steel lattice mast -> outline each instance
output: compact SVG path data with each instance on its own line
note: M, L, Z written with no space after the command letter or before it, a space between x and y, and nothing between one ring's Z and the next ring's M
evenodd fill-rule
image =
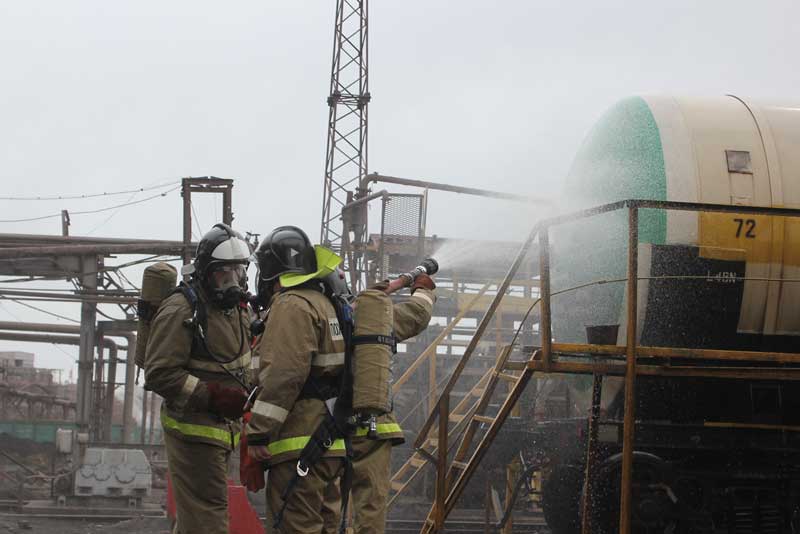
M339 223L343 206L357 198L364 192L361 188L367 174L368 106L370 99L368 84L368 33L367 0L337 0L330 85L328 100L329 111L323 203L320 242L345 255L347 269L351 271L353 282L359 277L358 254L352 252L362 241L366 232L366 213L365 209L358 215L349 212L343 224Z

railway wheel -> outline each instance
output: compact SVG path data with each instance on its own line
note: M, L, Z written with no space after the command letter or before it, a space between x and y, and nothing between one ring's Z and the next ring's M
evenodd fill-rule
M670 485L669 469L666 463L654 455L636 452L634 456L633 475L631 491L631 525L633 534L683 534L687 531L681 520L678 498ZM621 455L615 455L606 460L598 470L594 485L594 494L592 500L592 532L599 534L616 534L619 530L621 476Z
M583 484L583 469L580 465L560 464L551 468L549 474L545 477L542 488L542 503L543 513L548 526L553 534L578 534L580 530L579 511L581 488Z

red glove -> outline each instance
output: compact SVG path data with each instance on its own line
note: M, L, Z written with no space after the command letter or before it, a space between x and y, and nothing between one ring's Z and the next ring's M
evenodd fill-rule
M245 427L243 427L241 435L240 448L240 481L249 491L256 492L265 487L264 467L262 463L257 461L249 456L248 451L248 446ZM244 414L244 426L248 423L252 415L249 412Z
M412 295L415 291L415 290L420 288L430 290L435 290L436 286L433 280L429 275L422 273L417 276L411 288Z
M243 390L238 388L229 388L215 382L209 382L206 384L209 395L209 410L223 417L230 419L237 419L243 416L245 403L247 402L247 396Z

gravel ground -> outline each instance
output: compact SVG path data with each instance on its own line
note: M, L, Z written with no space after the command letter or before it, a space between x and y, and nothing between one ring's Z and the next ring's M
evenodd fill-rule
M170 527L169 520L165 518L141 518L117 522L101 522L90 520L67 520L32 518L19 518L0 515L0 534L133 534L168 534Z

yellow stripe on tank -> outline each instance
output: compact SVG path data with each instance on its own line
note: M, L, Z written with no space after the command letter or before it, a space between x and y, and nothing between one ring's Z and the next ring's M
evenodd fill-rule
M724 260L742 260L741 255L734 252L735 250L744 251L747 262L760 264L777 263L793 266L800 266L800 218L786 217L773 217L761 215L705 212L700 214L699 221L698 245L709 248L701 251L701 257Z

